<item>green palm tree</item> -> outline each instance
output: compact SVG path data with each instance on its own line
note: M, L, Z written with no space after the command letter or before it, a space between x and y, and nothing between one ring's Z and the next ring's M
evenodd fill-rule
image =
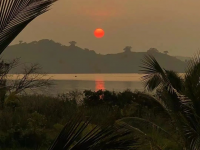
M138 145L136 139L133 138L132 133L131 131L127 129L122 126L111 126L102 128L96 125L91 126L90 122L91 120L92 119L88 119L84 120L82 114L80 117L80 115L71 119L65 126L59 135L49 149L50 150L132 150L136 149L137 145ZM89 129L87 128L90 127Z
M142 128L142 124L144 126L150 125L151 129L156 129L161 134L162 132L162 138L166 137L172 141L175 142L179 149L190 150L196 150L200 149L200 86L199 82L200 72L200 58L198 53L188 64L185 74L184 78L177 74L176 72L162 68L153 56L149 55L145 56L143 60L142 70L145 75L142 77L146 90L150 92L154 91L157 93L153 96L147 95L153 100L159 103L162 109L165 114L166 124L173 126L170 130L166 130L163 126L158 125L149 120L144 119L135 117L129 118L125 118L118 121L118 123L122 123L131 129L139 131L152 144L154 144L155 149L165 149L157 145L159 144L154 142L154 137ZM136 121L140 125L136 127Z
M29 23L37 17L44 13L48 11L50 6L55 2L58 0L1 0L0 3L0 55L4 50L14 39Z

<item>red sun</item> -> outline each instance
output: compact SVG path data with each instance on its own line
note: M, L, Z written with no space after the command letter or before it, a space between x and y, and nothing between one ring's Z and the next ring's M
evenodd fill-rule
M104 30L100 28L96 28L98 29L95 29L94 34L96 38L102 38L104 35Z

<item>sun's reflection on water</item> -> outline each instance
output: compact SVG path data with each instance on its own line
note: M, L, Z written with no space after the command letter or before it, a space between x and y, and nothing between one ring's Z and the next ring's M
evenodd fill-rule
M95 91L101 90L105 90L105 86L104 81L100 79L96 79L95 82Z

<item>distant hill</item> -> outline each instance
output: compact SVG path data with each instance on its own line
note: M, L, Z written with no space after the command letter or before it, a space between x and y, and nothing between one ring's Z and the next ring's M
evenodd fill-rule
M176 58L182 61L187 61L191 59L191 57L179 56L175 56Z
M184 72L185 62L182 61L172 56L158 52L158 50L152 48L147 51L149 52L131 52L130 49L132 47L126 47L123 53L102 55L103 54L96 54L95 51L87 49L83 49L77 46L76 47L76 42L72 41L69 46L62 45L51 40L44 39L39 41L34 41L30 43L22 43L10 46L2 53L2 58L6 60L11 60L15 58L21 58L21 62L34 63L39 63L42 67L44 72L49 73L61 74L62 73L139 73L140 68L141 64L141 59L148 53L152 54L155 57L162 67L179 72Z

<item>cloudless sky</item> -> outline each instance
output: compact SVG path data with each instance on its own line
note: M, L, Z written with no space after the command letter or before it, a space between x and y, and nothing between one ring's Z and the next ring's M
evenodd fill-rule
M65 45L69 45L68 42L73 40L77 42L77 46L84 48L88 48L102 54L122 52L125 46L132 46L132 51L145 51L152 47L156 48L160 51L168 50L170 55L188 56L192 56L197 52L200 47L200 0L60 0L52 6L50 11L37 18L28 25L17 37L12 44L22 40L26 42L37 41L41 39L51 39L57 42L59 42ZM94 28L103 28L105 32L105 36L100 39L95 38L93 34Z

